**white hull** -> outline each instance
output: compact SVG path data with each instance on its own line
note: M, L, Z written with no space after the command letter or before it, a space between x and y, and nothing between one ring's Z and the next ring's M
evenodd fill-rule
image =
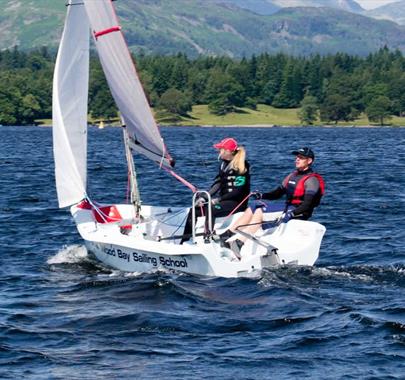
M320 245L325 229L322 225L314 222L294 221L279 226L271 233L261 236L260 240L278 248L277 254L251 241L246 242L240 253L241 259L237 259L234 253L230 250L213 241L205 243L203 237L197 237L195 243L191 241L180 246L179 240L171 240L159 241L159 237L166 237L183 232L183 226L179 227L184 221L189 209L142 206L142 215L145 219L140 223L133 224L133 207L129 205L113 205L114 210L123 218L118 222L97 222L93 209L85 209L75 206L70 208L78 229L89 251L95 255L97 259L109 266L123 271L136 272L149 272L159 270L176 270L192 274L226 277L243 277L257 273L264 268L282 264L313 265L318 257ZM121 228L125 224L130 224L132 228L128 234L123 234ZM225 224L229 225L232 220L227 220Z

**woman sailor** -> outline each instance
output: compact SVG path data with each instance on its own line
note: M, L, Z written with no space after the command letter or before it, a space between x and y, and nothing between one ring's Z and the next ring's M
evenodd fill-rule
M223 217L228 215L232 212L244 211L247 207L248 199L250 192L250 181L249 164L246 159L246 153L244 148L238 145L237 141L232 138L226 138L213 146L219 150L220 163L218 175L215 178L209 192L211 196L212 224L213 226L216 217ZM192 232L192 210L190 210L186 222L182 240L180 244L190 239ZM207 208L206 199L201 198L197 200L195 209L196 213L196 217L207 215Z

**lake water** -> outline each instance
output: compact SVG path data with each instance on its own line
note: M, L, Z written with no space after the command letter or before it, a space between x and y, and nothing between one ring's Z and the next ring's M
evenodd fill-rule
M89 259L68 211L58 209L54 184L51 129L34 127L0 127L0 379L7 379L270 379L405 379L405 129L393 128L233 128L163 128L162 132L170 151L177 158L177 171L200 188L208 187L217 169L216 153L211 144L229 136L235 137L246 147L252 167L252 189L271 190L294 166L293 148L310 145L316 153L316 169L325 176L327 185L326 196L313 218L327 227L316 267L283 267L265 271L259 279L204 278L177 273L131 274L111 270ZM119 128L89 129L89 193L95 201L124 202L128 183ZM137 163L143 203L159 205L190 205L191 191L141 158Z

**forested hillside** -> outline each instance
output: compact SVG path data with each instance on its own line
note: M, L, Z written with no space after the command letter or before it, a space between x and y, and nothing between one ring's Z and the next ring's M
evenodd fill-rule
M364 58L340 53L327 56L314 55L309 57L298 57L282 54L271 55L265 54L237 60L226 57L199 57L193 60L182 54L171 56L155 56L141 55L136 57L136 64L149 99L158 116L175 118L187 114L193 105L208 104L211 112L220 115L237 111L242 107L254 108L259 104L265 104L284 109L302 106L301 122L308 124L314 121L314 115L319 113L323 122L331 122L355 120L361 112L366 112L370 119L379 122L390 115L402 115L405 111L405 59L402 53L385 48ZM0 125L17 125L32 124L36 119L51 118L51 94L54 57L45 49L28 53L15 49L0 52ZM117 116L116 109L109 93L97 57L92 57L89 108L90 117L110 119Z
M192 57L203 55L246 57L267 52L272 54L280 52L296 55L323 54L345 52L349 54L366 55L385 46L405 52L405 28L389 21L380 21L338 9L323 7L312 8L308 7L283 8L270 15L259 14L236 6L241 1L233 1L233 6L229 1L213 0L206 1L198 0L119 0L114 2L127 40L132 51L168 55L180 52ZM17 46L22 50L45 46L51 49L57 46L61 33L66 9L64 0L0 0L0 49L10 48ZM288 0L287 4L341 4L342 0L305 0L296 1ZM272 5L264 1L255 1L258 7L263 8L264 4ZM281 0L276 5L285 4L287 0Z

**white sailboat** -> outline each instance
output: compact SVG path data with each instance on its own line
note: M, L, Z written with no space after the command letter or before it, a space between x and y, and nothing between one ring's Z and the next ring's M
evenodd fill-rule
M166 207L141 205L132 154L142 154L194 190L193 186L176 174L172 168L172 159L167 150L154 119L123 36L111 0L69 0L66 19L55 68L53 90L53 134L56 188L60 207L71 207L71 211L79 232L89 252L105 264L123 271L144 272L159 270L177 270L193 274L228 277L248 276L267 267L285 264L313 265L317 259L325 227L315 222L292 220L249 238L237 258L232 250L221 246L213 233L230 225L239 215L219 219L205 231L204 218L199 218L193 228L193 235L191 241L180 245L180 237L174 234L180 229L190 208ZM87 151L87 112L90 32L92 34L107 81L124 123L124 138L131 181L131 204L115 204L99 205L92 201L86 191L87 171L86 159ZM195 192L189 206L194 204L197 194Z

